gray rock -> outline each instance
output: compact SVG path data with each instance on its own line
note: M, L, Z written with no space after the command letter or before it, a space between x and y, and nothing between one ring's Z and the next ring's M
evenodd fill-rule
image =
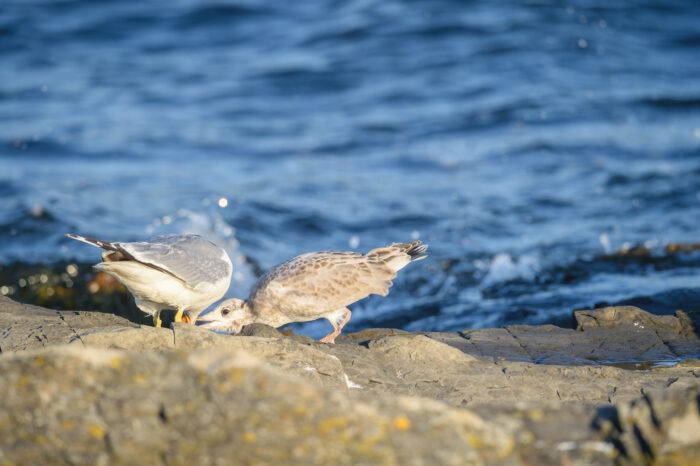
M228 462L266 464L638 464L649 459L684 464L696 458L700 447L697 389L663 391L604 411L589 410L583 405L540 406L511 401L508 406L483 405L473 410L457 409L425 398L345 392L311 383L272 367L244 350L218 347L183 351L167 350L144 352L82 348L74 345L36 351L24 351L0 357L0 389L5 394L0 400L0 462L20 464L68 463L91 464L219 464Z
M337 390L323 389L270 368L247 352L230 348L203 349L190 352L132 352L71 347L10 355L0 358L0 389L6 395L0 399L0 463L156 464L291 464L461 464L478 461L481 456L512 457L512 435L496 428L474 413L459 411L429 400L395 398L351 399Z
M698 337L690 318L682 311L676 311L674 316L659 316L648 313L638 308L630 306L620 306L600 309L574 312L577 323L577 330L584 332L590 337L594 337L605 342L600 350L613 352L624 351L625 345L631 345L632 357L648 360L656 360L694 357L698 357ZM644 341L650 342L640 356L639 353ZM628 338L620 338L623 332Z
M293 374L323 386L346 389L346 384L343 369L340 361L319 350L322 345L305 345L288 338L247 337L218 334L202 328L183 323L174 323L173 329L176 348L186 350L205 348L230 348L244 350L289 374Z
M616 444L624 460L632 464L697 464L700 454L700 407L697 402L700 398L700 386L696 385L684 390L662 390L646 393L641 397L628 403L622 403L606 417L601 416L595 421L599 430L607 434L607 439Z
M698 394L700 390L700 343L689 319L680 311L674 316L654 316L636 308L622 307L576 312L577 330L548 326L511 326L501 329L411 333L386 329L372 329L339 337L337 345L321 344L301 335L286 336L274 329L258 326L247 331L256 336L232 336L177 322L169 328L143 327L108 314L51 310L23 305L0 296L0 388L5 395L0 401L0 463L111 463L200 464L236 462L313 464L317 463L498 464L636 464L653 461L682 463L698 454Z
M416 361L432 363L436 361L448 361L452 363L468 363L476 361L476 358L457 349L433 339L423 335L402 335L394 336L384 337L371 341L368 346L371 351L382 353L385 357L399 361Z
M282 338L284 335L279 331L277 329L265 324L259 323L253 323L243 327L240 333L240 336L253 336L271 338Z
M97 329L111 329L125 327L134 328L139 326L117 316L103 313L79 311L56 311L34 306L21 304L0 295L0 348L2 352L32 349L79 340L81 332Z
M148 326L128 327L118 327L101 328L86 330L76 334L76 338L71 339L70 343L103 348L128 349L139 350L173 348L175 347L174 335L172 330L164 328L157 328Z
M343 334L336 338L336 343L361 343L386 336L391 336L409 333L402 330L381 328L374 328L370 329L366 329L355 333Z

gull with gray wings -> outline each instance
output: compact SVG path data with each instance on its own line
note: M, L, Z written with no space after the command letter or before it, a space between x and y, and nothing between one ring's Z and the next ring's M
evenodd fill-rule
M302 322L325 318L333 325L334 331L319 341L332 344L352 315L347 306L372 294L386 296L398 271L411 262L425 258L426 246L417 241L373 249L365 254L341 251L312 252L298 256L274 268L260 279L247 300L231 299L224 301L201 319L204 327L239 332L244 325L257 322L276 327L292 322Z
M174 321L183 321L183 313L186 309L189 313L184 316L184 321L194 323L200 313L210 305L223 297L229 287L233 269L231 261L225 250L198 235L166 235L158 236L144 242L111 242L70 234L66 234L70 238L105 249L102 255L103 261L94 267L115 277L131 292L139 309L153 317L155 326L161 326L160 312L164 309L178 310Z

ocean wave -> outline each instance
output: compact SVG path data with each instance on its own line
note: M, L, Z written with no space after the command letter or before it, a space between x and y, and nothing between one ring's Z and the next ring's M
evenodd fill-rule
M510 254L504 253L498 253L487 266L480 261L476 267L485 269L486 273L481 282L481 287L488 287L500 283L518 280L531 281L536 278L540 270L540 262L536 257L527 255L519 257L514 259Z

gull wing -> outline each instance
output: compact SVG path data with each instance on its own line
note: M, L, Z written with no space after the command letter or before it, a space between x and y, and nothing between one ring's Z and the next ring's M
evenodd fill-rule
M373 260L370 256L352 252L329 251L304 254L280 265L273 269L259 281L249 300L255 306L272 306L302 314L307 310L310 314L343 308L371 294L386 296L396 273L382 261Z
M189 287L193 288L218 284L225 280L230 282L232 271L232 264L225 251L209 241L197 235L165 235L155 237L145 242L110 242L69 234L71 238L94 245L106 250L118 253L115 258L110 255L103 255L104 260L133 260L176 277Z
M162 269L180 279L190 287L195 288L203 284L210 284L219 283L224 280L231 282L232 264L225 251L209 241L197 235L166 235L153 238L147 242L119 243L123 250L127 252L135 260Z

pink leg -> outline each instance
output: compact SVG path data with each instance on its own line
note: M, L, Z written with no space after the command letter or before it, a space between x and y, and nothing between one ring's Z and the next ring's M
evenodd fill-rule
M326 336L318 341L331 344L335 344L335 338L340 334L342 329L346 323L350 320L351 315L351 311L348 309L346 309L346 313L342 321L338 324L333 323L334 330L332 333Z

